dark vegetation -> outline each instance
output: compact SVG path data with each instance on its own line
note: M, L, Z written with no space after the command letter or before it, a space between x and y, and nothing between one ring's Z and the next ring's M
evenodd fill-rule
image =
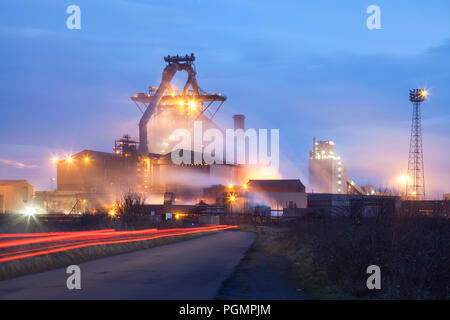
M116 202L115 207L118 220L120 221L125 228L133 227L146 215L144 211L145 198L142 194L134 192L129 192L121 197L121 199Z
M351 217L333 217L317 219L301 219L281 227L253 227L259 235L256 248L267 253L283 255L292 262L294 271L303 287L319 297L334 298L415 299L450 299L450 275L449 271L450 243L450 221L445 218L435 217L387 216L369 217ZM366 272L368 265L378 265L381 269L381 290L367 290L366 281L369 276Z
M260 216L231 216L221 218L221 224L235 224L258 233L258 239L253 247L258 257L258 252L274 255L280 255L291 264L296 283L311 295L321 298L406 299L450 299L450 220L445 217L430 217L384 214L387 210L371 217L364 217L361 210L349 210L345 215L338 217L325 217L318 215L286 220ZM109 228L122 229L142 229L154 227L160 228L181 226L182 222L174 220L165 221L156 216L151 216L143 211L143 197L135 193L126 193L115 205L115 213L112 217L109 213L86 213L72 219L27 217L15 215L0 215L0 233L66 231ZM369 276L366 272L369 265L378 265L381 269L381 290L367 290L366 281ZM126 244L123 252L140 248L142 244ZM111 253L95 252L94 257L109 255ZM46 269L49 264L45 261L38 270ZM22 274L13 267L10 274ZM122 252L122 245L112 251ZM69 261L78 261L80 257L75 257Z

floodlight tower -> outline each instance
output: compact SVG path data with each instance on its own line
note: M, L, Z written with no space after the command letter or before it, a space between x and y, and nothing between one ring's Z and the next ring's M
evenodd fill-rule
M406 199L411 200L423 200L425 197L424 170L423 157L422 136L421 123L421 105L427 95L427 91L424 89L411 89L409 95L409 99L413 104L413 111L411 131L409 153L406 189Z

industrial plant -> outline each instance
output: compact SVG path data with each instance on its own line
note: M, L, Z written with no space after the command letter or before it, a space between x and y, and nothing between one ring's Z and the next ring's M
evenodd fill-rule
M174 211L166 205L178 205L178 210L185 212L199 211L204 212L214 211L222 214L237 212L242 213L253 209L254 205L264 205L269 204L280 211L289 204L298 207L306 207L306 197L305 188L299 179L294 182L295 188L287 186L285 181L271 181L284 187L269 187L270 191L264 196L264 188L258 184L259 173L263 167L256 164L238 164L235 157L208 164L203 157L204 144L197 150L193 144L177 150L177 132L189 135L193 134L195 122L200 122L203 132L211 128L224 132L214 121L214 117L228 98L220 93L207 93L198 86L193 54L182 56L168 56L164 58L167 65L163 71L161 83L158 87L150 86L147 92L134 94L131 99L142 114L139 124L139 139L133 139L128 134L115 141L112 153L89 150L84 150L71 155L64 159L53 158L57 173L57 190L35 192L34 204L48 213L76 214L86 212L107 211L114 206L115 201L127 192L137 192L143 194L151 212L164 213ZM171 83L177 71L184 71L189 75L182 90L175 89ZM245 130L245 116L241 114L233 115L234 123L234 130ZM175 153L192 160L176 164L171 156ZM258 196L252 194L248 188L258 185ZM238 150L240 142L236 138L234 150ZM197 205L202 204L202 211Z
M135 139L126 134L116 140L110 153L86 149L62 159L53 158L57 174L55 190L33 192L33 187L25 181L0 181L0 212L18 212L27 208L36 212L74 215L83 213L112 212L116 201L128 192L137 192L145 197L148 214L169 215L175 212L186 214L223 216L237 214L273 216L301 216L318 210L326 214L337 214L345 211L357 202L366 214L372 214L388 203L389 210L396 211L401 207L401 198L412 200L425 200L422 146L420 118L420 104L425 100L426 90L411 90L410 99L414 106L406 195L377 192L373 186L360 186L348 177L345 162L335 151L335 143L330 140L320 141L313 137L313 145L309 155L309 195L304 185L299 179L284 180L275 175L260 175L267 167L257 164L237 161L236 149L246 150L245 144L245 116L241 114L234 115L234 132L242 132L244 140L233 139L233 157L226 152L228 145L223 145L213 153L227 156L221 161L208 161L204 158L205 144L190 140L188 145L178 143L185 136L193 136L200 122L201 134L211 129L224 133L224 129L214 122L214 118L228 98L220 93L209 93L201 89L198 83L194 54L164 57L165 66L159 87L150 86L146 92L137 93L130 98L142 115L138 124L140 137ZM188 76L184 86L180 91L171 84L177 71L185 71ZM448 212L448 202L440 201L431 212ZM189 160L178 163L173 162L174 154ZM408 204L405 208L410 212L419 210Z

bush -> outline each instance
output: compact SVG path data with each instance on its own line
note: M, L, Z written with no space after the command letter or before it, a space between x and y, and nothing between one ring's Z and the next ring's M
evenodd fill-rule
M109 214L103 213L96 213L94 214L92 213L87 212L80 215L80 225L85 228L91 226L95 226L93 227L97 228L105 226L109 226L111 220L108 215Z
M144 195L140 193L133 192L129 192L124 194L120 200L116 202L115 207L117 212L117 216L120 221L126 228L137 223L139 218L145 215L144 207L145 199Z
M292 247L297 250L295 259L301 264L309 263L308 268L315 278L320 280L322 284L351 294L357 297L366 297L375 296L380 298L409 299L449 299L450 275L448 271L450 252L450 221L444 218L400 217L388 217L362 218L356 223L350 218L340 217L315 220L302 220L290 228L290 236L296 241ZM368 290L366 286L366 280L368 276L366 272L367 267L373 264L377 265L381 268L382 290Z

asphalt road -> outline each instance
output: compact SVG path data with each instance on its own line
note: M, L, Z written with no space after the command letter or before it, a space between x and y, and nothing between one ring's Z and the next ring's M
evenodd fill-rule
M70 275L66 273L66 268L58 269L11 279L0 282L0 299L155 299L215 299L223 280L229 277L255 239L254 233L235 231L223 231L215 234L173 244L96 260L79 264L81 271L81 290L68 290L66 284L66 280Z

